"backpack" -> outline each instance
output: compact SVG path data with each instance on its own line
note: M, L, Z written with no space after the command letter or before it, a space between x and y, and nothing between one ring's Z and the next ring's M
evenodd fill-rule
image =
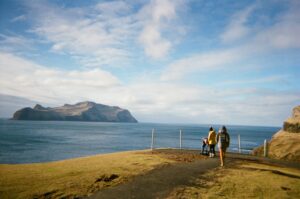
M229 135L226 133L220 133L219 138L222 145L224 144L226 146L230 145L229 144Z

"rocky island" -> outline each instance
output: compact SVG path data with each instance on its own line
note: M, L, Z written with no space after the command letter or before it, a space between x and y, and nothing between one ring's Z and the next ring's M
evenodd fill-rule
M15 112L12 119L15 120L32 120L55 121L86 121L109 122L120 122L137 123L137 121L131 114L128 110L115 106L110 106L87 101L85 102L81 102L74 105L66 104L64 106L51 108L52 107L44 107L38 104L33 108L27 107L19 110Z

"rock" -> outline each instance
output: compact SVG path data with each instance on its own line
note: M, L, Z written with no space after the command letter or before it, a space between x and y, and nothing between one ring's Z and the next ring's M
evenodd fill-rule
M22 109L15 112L12 119L15 120L41 120L62 121L87 121L110 122L125 122L136 123L137 121L130 113L128 110L115 106L109 106L101 104L95 104L97 103L86 101L88 102L81 102L74 105L66 104L62 107L46 108L38 104L33 108L26 107Z
M33 109L36 110L48 110L48 109L44 107L39 104L36 104Z
M268 143L268 156L271 158L287 160L295 161L300 162L300 106L298 106L293 109L292 117L289 118L284 122L283 127L280 131L273 135L272 139ZM261 146L253 150L254 155L262 155L263 153L263 146Z
M283 128L283 130L288 132L295 133L300 133L300 106L298 106L293 109L292 117L287 119L284 123Z

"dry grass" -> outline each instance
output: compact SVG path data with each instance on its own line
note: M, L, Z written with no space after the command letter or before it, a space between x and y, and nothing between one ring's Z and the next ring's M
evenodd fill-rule
M46 163L12 165L4 164L0 165L0 198L64 198L72 198L90 195L92 193L105 187L116 185L127 180L136 175L144 173L156 167L173 162L173 161L151 153L152 152L146 151L141 152L125 152L101 155L87 157L68 160Z
M145 173L155 168L168 164L176 162L188 162L192 161L196 158L193 154L175 153L170 153L143 151L136 152L125 152L93 156L54 162L33 164L9 165L0 165L0 198L75 198L89 195L95 191L127 181L134 176ZM197 179L193 186L184 186L175 188L168 198L257 198L300 198L300 171L296 169L278 167L276 166L239 161L235 161L234 164L229 165L224 168L217 168L202 176Z
M292 133L281 130L275 134L271 140L268 144L268 155L270 158L279 159L298 162L300 163L300 144L299 146L300 140L300 133ZM262 156L263 154L263 146L260 146L254 150L254 155Z
M300 198L300 171L295 169L285 168L274 166L252 163L247 163L237 163L241 166L236 166L216 169L206 174L198 179L195 186L185 187L178 187L170 194L168 198L179 198L186 199L199 198L203 199L224 198L278 198L282 199L287 198Z

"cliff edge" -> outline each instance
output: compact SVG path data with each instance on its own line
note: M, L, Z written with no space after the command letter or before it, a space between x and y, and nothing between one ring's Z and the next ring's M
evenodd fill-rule
M293 109L292 116L286 120L283 124L283 128L275 134L274 134L272 138L268 143L268 156L271 158L287 160L295 161L300 162L300 106L298 106ZM254 155L262 155L263 153L263 146L261 146L253 150Z
M15 120L31 120L64 121L86 121L109 122L123 122L136 123L137 121L131 114L128 110L115 106L109 106L101 104L97 104L93 102L85 101L87 102L81 102L74 105L66 104L64 106L51 108L50 107L46 108L38 104L33 108L27 107L19 110L15 112L12 119Z

